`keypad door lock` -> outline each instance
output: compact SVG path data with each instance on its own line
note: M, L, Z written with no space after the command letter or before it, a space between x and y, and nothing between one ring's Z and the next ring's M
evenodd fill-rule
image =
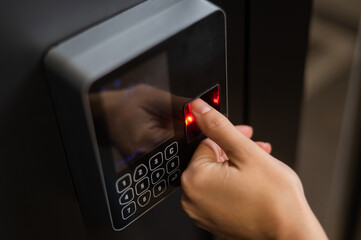
M82 32L50 48L45 58L45 65L54 104L65 149L77 192L80 207L96 216L107 220L114 230L122 230L145 213L179 187L181 176L198 144L204 137L200 131L191 112L189 103L199 97L208 102L223 114L227 115L227 100L225 16L222 10L205 0L151 0L140 4Z

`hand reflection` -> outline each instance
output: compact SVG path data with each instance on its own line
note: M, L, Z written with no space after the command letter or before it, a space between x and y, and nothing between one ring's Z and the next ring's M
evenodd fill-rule
M95 101L101 104L92 104L93 116L94 114L93 106L101 107L103 123L107 126L107 134L114 145L119 151L123 158L135 153L141 152L145 152L151 149L160 142L170 137L174 134L173 121L171 105L171 93L143 84L139 84L125 89L108 91L95 94L91 94L90 99L91 103Z

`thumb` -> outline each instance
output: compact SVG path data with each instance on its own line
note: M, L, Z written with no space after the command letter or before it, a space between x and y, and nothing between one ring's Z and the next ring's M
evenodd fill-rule
M236 128L227 118L207 104L207 103L200 99L197 99L191 103L191 109L197 123L202 132L220 146L227 155L230 161L237 166L243 161L247 161L254 152L254 151L258 152L260 149L255 143L239 132Z

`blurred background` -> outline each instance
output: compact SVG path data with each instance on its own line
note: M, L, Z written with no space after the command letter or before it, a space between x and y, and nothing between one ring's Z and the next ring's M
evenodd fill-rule
M350 202L359 201L359 198L346 202L338 201L335 195L343 195L343 198L356 198L355 185L360 186L355 177L347 182L340 183L340 173L346 180L348 175L352 175L351 171L352 167L341 172L339 165L340 161L344 161L342 165L351 166L356 163L349 163L340 156L340 141L345 110L346 99L352 68L353 61L356 51L355 46L361 10L361 0L314 0L310 27L308 52L306 62L303 104L296 164L296 169L303 183L306 196L312 208L331 239L361 239L361 227L360 214L351 214L348 210L360 211L360 202L350 207ZM350 223L350 219L355 220Z
M357 66L353 59L357 53L361 56L361 49L355 50L357 32L361 10L361 0L239 0L210 0L224 9L227 14L228 71L230 104L230 119L236 124L250 124L256 129L254 138L272 142L274 156L284 161L297 171L303 183L307 199L331 240L361 240L361 93L358 100L358 105L350 106L350 92L361 92L360 77L361 59ZM102 222L84 216L77 198L61 137L43 64L43 58L49 47L146 0L37 0L33 1L16 0L12 1L0 1L0 28L3 34L0 38L0 134L0 148L3 172L0 176L0 239L100 239L104 240L125 239L197 239L214 239L210 235L196 228L183 212L179 203L180 191L168 198L125 231L115 232ZM307 38L308 46L304 81L303 77ZM344 117L354 112L356 116ZM312 11L311 21L309 26L310 11Z

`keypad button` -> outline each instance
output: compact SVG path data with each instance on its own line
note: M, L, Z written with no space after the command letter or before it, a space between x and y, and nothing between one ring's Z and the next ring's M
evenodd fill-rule
M151 195L151 192L150 191L146 191L143 195L139 196L138 200L137 200L139 205L142 207L144 207L149 203Z
M120 193L122 192L130 186L132 182L131 177L131 176L129 173L125 175L118 179L116 183L117 192Z
M139 180L146 175L148 170L147 169L145 165L143 164L139 165L135 170L134 175L134 180L137 181Z
M151 158L149 161L149 164L150 170L153 170L159 167L163 162L163 156L162 152L160 152L158 153L152 157Z
M136 184L135 188L137 196L138 195L142 193L149 188L150 182L149 183L149 178L147 177L145 178Z
M177 142L173 142L172 144L168 146L165 150L165 159L168 160L170 159L178 153L178 144Z
M134 192L132 188L130 188L124 192L121 196L119 200L120 204L122 205L126 204L132 200L133 200L134 196Z
M174 158L167 163L166 168L168 173L170 173L179 167L179 157L176 157Z
M166 182L167 181L163 180L161 181L157 184L155 185L153 189L153 193L154 197L157 197L163 193L166 189Z
M158 169L153 172L152 172L151 176L151 180L153 184L157 183L163 176L165 172L163 168L159 168L161 169Z
M179 182L181 175L180 171L178 170L174 172L168 176L168 184L170 185L174 185Z
M122 217L124 220L128 218L133 215L136 211L136 205L134 201L132 202L128 205L124 207L121 211L122 215Z

